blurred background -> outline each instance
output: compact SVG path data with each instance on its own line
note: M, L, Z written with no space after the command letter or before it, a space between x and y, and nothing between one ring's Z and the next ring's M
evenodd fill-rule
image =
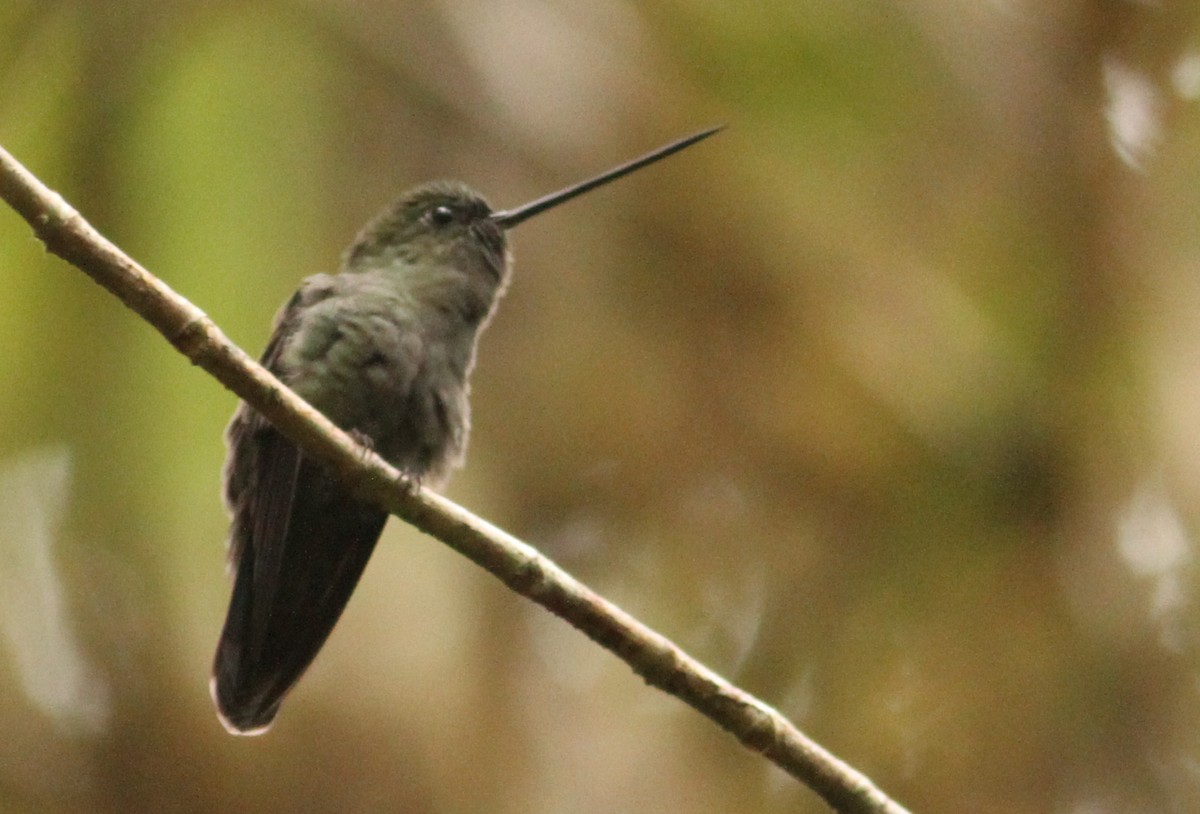
M527 541L720 672L770 702L916 812L1182 812L1200 809L1200 630L1196 538L1200 516L1200 6L1183 0L1058 2L619 0L274 0L5 0L0 5L0 142L102 230L257 355L277 309L306 274L333 270L357 228L406 186L443 176L469 181L498 207L516 205L706 125L729 123L720 137L520 227L514 282L479 350L471 450L448 495ZM0 812L820 812L821 801L677 701L647 688L621 663L446 548L393 520L342 622L266 737L235 740L216 723L207 692L208 667L228 596L219 476L234 398L80 273L44 253L23 220L0 209Z

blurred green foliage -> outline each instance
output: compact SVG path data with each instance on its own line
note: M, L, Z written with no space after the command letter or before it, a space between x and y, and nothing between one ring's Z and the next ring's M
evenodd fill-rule
M405 186L444 175L464 179L508 207L714 121L731 125L717 140L521 227L514 284L480 350L470 457L449 495L532 543L730 678L771 702L917 812L1193 810L1200 805L1196 534L1200 490L1200 9L1186 3L688 2L276 0L272 2L9 0L0 5L0 142L109 236L257 353L276 309L306 274L331 270L357 227ZM268 736L233 740L217 725L207 697L207 666L225 606L220 436L235 400L78 272L45 255L19 217L0 212L0 726L0 812L247 811L822 811L818 800L676 702L646 689L620 663L442 548L394 521L345 618Z

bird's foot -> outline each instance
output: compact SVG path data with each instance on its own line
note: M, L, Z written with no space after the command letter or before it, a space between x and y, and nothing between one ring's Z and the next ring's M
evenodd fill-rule
M415 472L408 470L401 470L399 481L401 485L409 495L413 495L420 491L421 487L421 475Z
M372 438L361 431L356 429L351 429L346 432L357 443L367 451L374 452L374 442ZM362 455L364 461L367 455Z

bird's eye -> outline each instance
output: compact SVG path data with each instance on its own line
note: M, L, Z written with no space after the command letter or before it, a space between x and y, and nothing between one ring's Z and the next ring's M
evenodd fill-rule
M436 226L446 226L454 220L454 212L449 206L441 205L430 210L427 215L429 222Z

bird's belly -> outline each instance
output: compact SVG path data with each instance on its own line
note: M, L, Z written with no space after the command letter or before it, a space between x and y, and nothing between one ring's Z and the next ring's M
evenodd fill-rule
M408 474L435 481L460 458L466 434L467 408L464 387L451 376L436 374L434 365L414 342L387 330L368 333L343 331L342 336L294 377L292 387L340 427L361 436L385 459Z

